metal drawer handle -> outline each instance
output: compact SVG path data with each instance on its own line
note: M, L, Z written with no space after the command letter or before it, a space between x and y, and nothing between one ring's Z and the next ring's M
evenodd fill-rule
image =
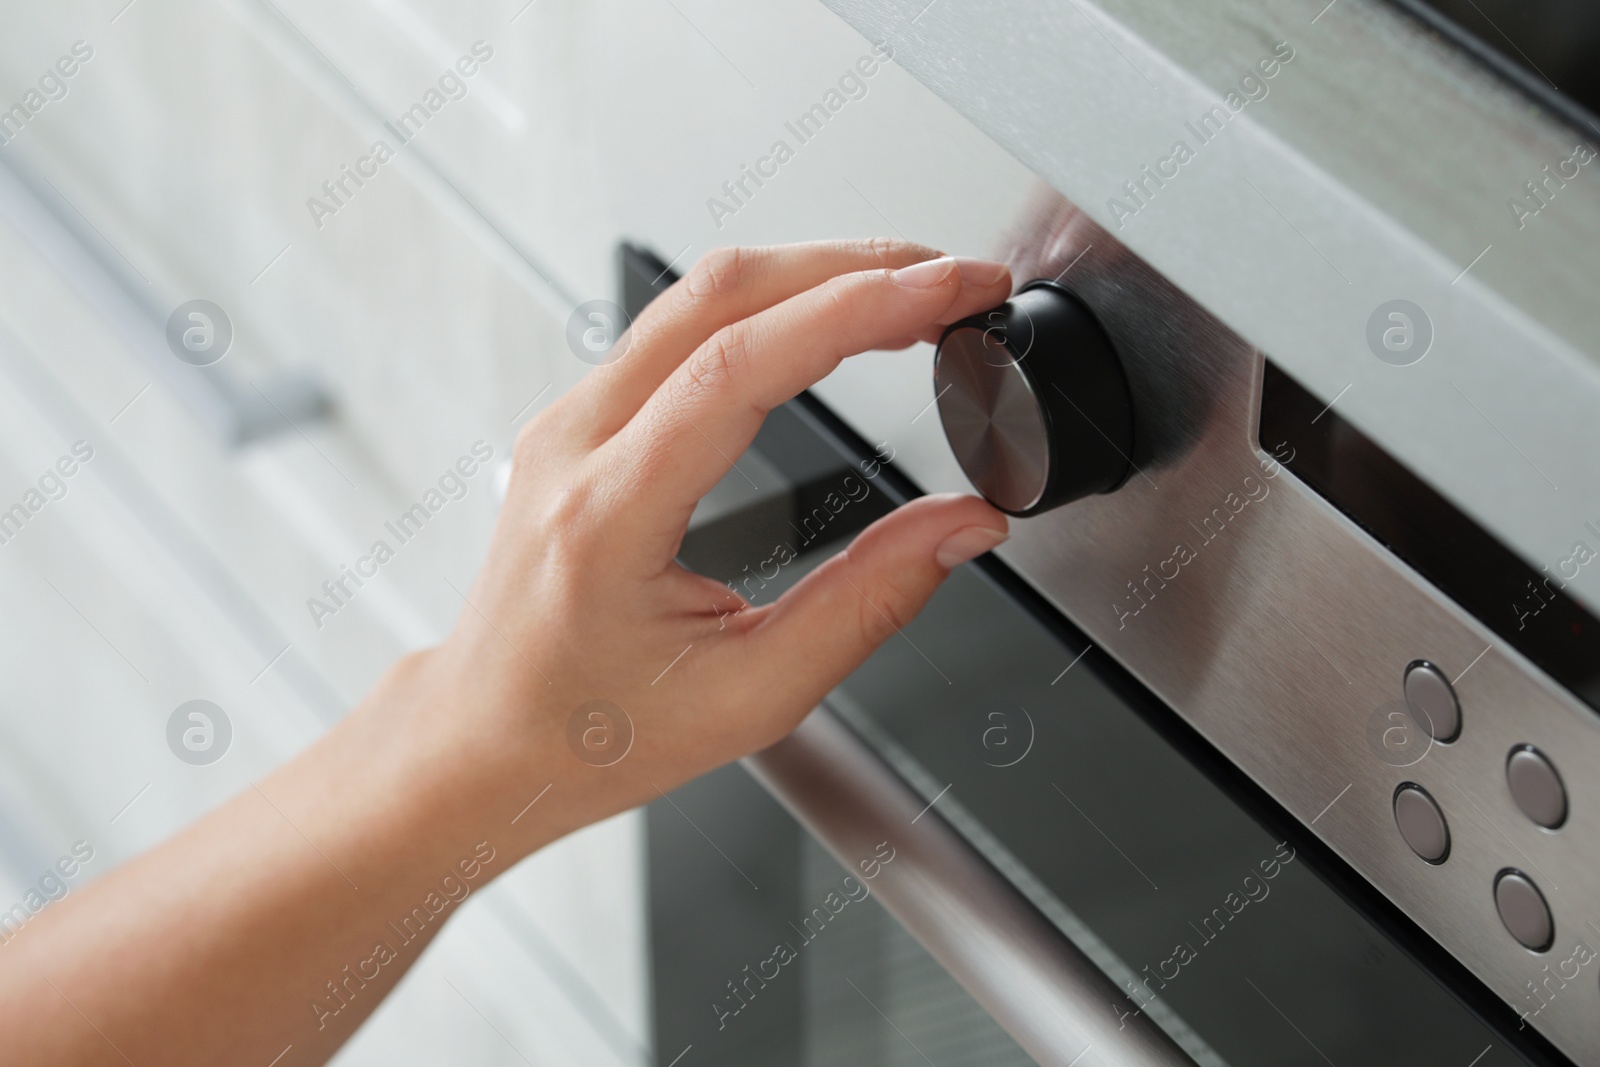
M28 239L35 249L60 272L76 292L182 401L196 419L230 447L238 447L327 416L333 405L322 382L308 370L292 369L279 372L258 385L246 381L229 366L193 366L180 361L168 349L165 337L166 314L155 306L147 288L99 251L95 241L66 221L76 211L65 201L53 206L59 194L39 192L39 183L26 179L14 162L0 166L0 214Z

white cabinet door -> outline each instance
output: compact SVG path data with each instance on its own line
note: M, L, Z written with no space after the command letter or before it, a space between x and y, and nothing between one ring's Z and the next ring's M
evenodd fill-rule
M111 11L68 3L19 15L0 44L7 84L26 84L64 55L79 56L64 93L5 134L0 167L0 497L22 508L0 543L0 584L7 610L0 694L0 907L37 898L41 875L80 841L89 853L65 891L149 847L299 750L360 697L396 655L441 639L460 610L499 506L496 489L517 427L588 370L565 346L570 278L608 291L611 232L552 196L522 224L549 234L540 254L568 264L563 277L501 234L422 149L453 121L524 130L529 146L553 144L567 109L516 78L489 82L512 55L497 50L414 144L401 144L335 70L365 48L390 61L382 75L406 86L414 59L425 91L477 38L437 64L418 14L375 4L341 42L318 48L267 3L167 3ZM341 1057L345 1062L431 1062L644 1064L649 1043L638 816L628 814L574 836L534 857L472 901ZM197 297L221 308L233 340L206 389L167 347L166 318ZM234 415L261 431L237 447L216 433ZM331 215L306 204L335 179L346 185ZM387 52L368 35L382 30L413 51ZM304 404L304 382L314 381L330 410ZM570 190L599 190L552 163ZM387 139L395 155L372 163L372 144ZM377 168L359 186L345 168Z

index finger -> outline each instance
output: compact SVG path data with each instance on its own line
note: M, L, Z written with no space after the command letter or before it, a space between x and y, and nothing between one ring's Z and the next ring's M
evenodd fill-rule
M720 330L669 376L625 428L600 450L599 461L616 467L643 507L637 511L677 535L696 503L729 469L750 444L768 412L827 375L846 357L911 336L954 313L965 315L1002 302L1010 291L1010 273L1000 264L945 257L894 270L874 270L842 275ZM963 272L976 280L964 285Z
M578 421L594 441L605 440L626 424L680 363L719 329L761 311L840 274L875 268L896 268L939 257L940 253L923 245L887 238L818 241L765 247L732 247L710 251L640 313L629 329L630 339L625 356L590 373L569 394L569 404L586 409Z

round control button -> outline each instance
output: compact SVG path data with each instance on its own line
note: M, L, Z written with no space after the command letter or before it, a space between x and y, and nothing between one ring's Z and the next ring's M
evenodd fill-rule
M1554 932L1552 915L1542 894L1527 876L1519 871L1508 868L1499 872L1494 885L1495 903L1501 919L1509 933L1526 948L1536 952L1546 951L1552 943Z
M1119 356L1111 340L1087 304L1071 292L1045 279L1028 283L1004 305L954 323L944 332L934 358L935 399L950 447L969 480L993 505L1015 516L1034 515L1073 500L1118 488L1131 472L1134 448L1132 399Z
M1431 864L1443 864L1450 850L1450 836L1445 817L1432 797L1422 787L1412 783L1405 783L1395 793L1393 803L1395 822L1402 837L1410 848L1422 859Z
M1567 814L1567 800L1562 780L1553 765L1542 752L1530 745L1519 745L1512 750L1508 758L1506 772L1509 789L1516 804L1527 817L1538 825L1551 829L1562 826Z
M1439 742L1452 742L1460 732L1461 720L1459 702L1449 681L1438 667L1425 660L1415 660L1406 668L1403 685L1406 702L1417 716L1423 729Z

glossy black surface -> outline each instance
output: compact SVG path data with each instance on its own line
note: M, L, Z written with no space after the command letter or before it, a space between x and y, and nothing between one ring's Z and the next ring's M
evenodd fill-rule
M1480 59L1593 139L1600 133L1594 117L1600 113L1600 6L1589 0L1394 0L1396 4Z
M1600 511L1591 528L1574 531L1573 555L1534 568L1288 375L1268 361L1264 377L1260 430L1262 447L1282 456L1285 441L1294 451L1285 466L1483 624L1591 707L1600 710L1600 620L1562 590L1562 573L1578 573L1579 546L1600 558Z

